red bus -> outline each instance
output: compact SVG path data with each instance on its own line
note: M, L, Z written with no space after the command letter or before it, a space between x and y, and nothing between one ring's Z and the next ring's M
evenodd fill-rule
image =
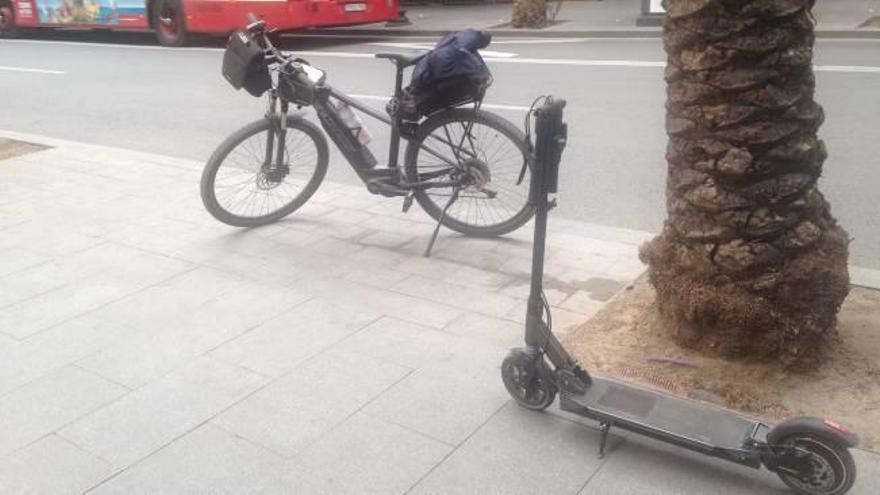
M252 12L278 30L291 30L308 27L352 25L396 20L398 16L398 0L0 0L0 34L10 34L17 28L100 28L126 30L154 30L161 44L168 46L180 46L185 44L189 33L226 34L243 25L248 12Z

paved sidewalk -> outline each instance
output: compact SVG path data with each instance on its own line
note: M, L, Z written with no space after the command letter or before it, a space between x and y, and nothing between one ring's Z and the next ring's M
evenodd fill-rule
M274 225L246 232L223 226L205 214L197 194L201 163L127 151L2 132L0 136L43 144L52 148L0 160L0 493L363 493L576 494L787 493L774 476L704 458L639 437L614 435L608 457L598 460L598 434L593 424L559 412L533 413L514 406L500 382L498 367L508 348L520 342L530 249L528 228L502 240L472 240L443 231L432 259L420 256L433 226L420 210L401 215L398 201L377 198L356 187L327 182L302 210ZM551 219L548 283L556 327L561 330L586 319L643 270L635 253L648 234ZM853 495L880 493L880 456L856 450L860 477Z
M489 29L497 35L512 36L537 36L558 37L562 36L587 37L603 36L656 37L660 35L660 27L637 27L636 22L641 14L642 0L564 1L556 18L557 22L543 29L514 29L509 24L512 8L512 3L485 3L477 2L447 5L437 2L427 2L403 6L412 24L387 27L377 24L335 29L326 29L321 32L384 35L438 35L467 28ZM873 23L860 27L875 16L880 16L880 0L819 0L814 7L814 14L817 20L817 34L821 37L880 37L880 23Z

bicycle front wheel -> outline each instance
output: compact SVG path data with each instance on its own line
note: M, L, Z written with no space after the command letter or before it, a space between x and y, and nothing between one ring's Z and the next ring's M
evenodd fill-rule
M322 133L312 122L290 116L283 141L279 139L278 124L263 118L244 127L227 138L210 157L203 172L201 182L201 195L204 206L217 220L232 226L253 227L271 223L291 213L303 205L316 191L326 173L328 162L328 145ZM279 147L283 148L282 161L277 159Z
M428 118L419 128L415 139L408 143L405 156L405 170L408 181L440 186L415 190L414 197L429 215L451 229L470 236L491 237L503 235L515 230L529 221L534 214L534 209L528 202L530 175L528 168L529 155L524 134L511 123L497 115L479 110L463 109L450 109Z

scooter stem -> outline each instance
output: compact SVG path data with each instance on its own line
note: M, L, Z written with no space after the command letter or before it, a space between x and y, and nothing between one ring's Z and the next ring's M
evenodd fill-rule
M561 152L565 144L565 125L561 120L562 108L565 104L564 100L555 100L549 99L542 109L536 112L536 143L529 194L529 200L536 208L532 258L530 292L527 304L525 342L529 351L542 349L556 369L570 371L584 385L589 384L589 377L565 349L544 319L543 281L548 214L550 207L549 194L556 191L556 183Z

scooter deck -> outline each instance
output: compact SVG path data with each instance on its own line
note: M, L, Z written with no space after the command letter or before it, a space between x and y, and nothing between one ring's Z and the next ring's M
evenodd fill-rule
M724 409L690 400L671 396L648 389L600 377L593 376L593 381L584 395L565 393L560 396L561 409L620 427L660 438L677 440L689 444L693 447L709 450L719 448L740 449L756 430L757 422L744 418Z

